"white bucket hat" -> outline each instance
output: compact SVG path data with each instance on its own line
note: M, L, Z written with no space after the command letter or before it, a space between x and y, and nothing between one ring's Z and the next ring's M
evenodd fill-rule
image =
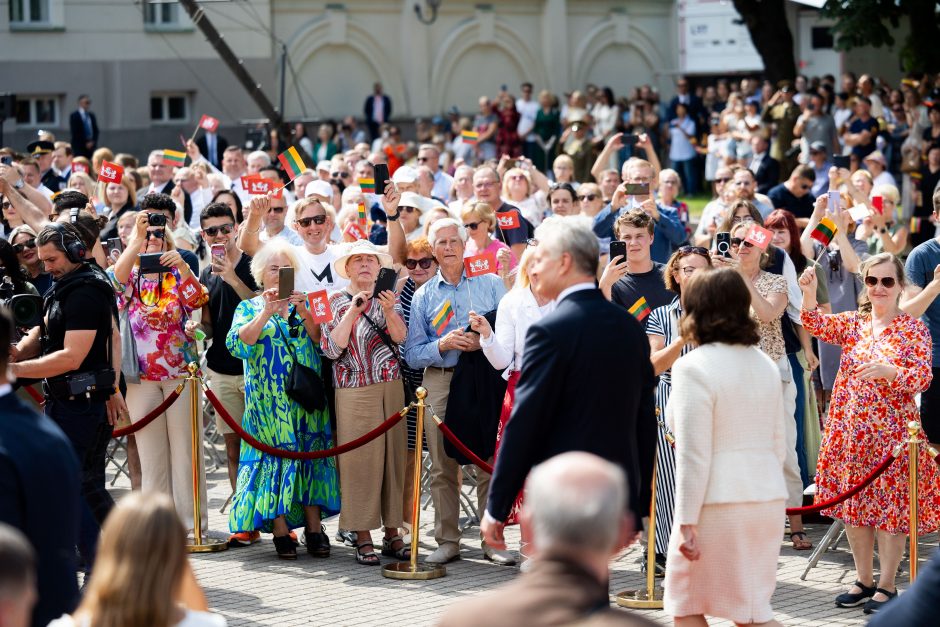
M381 267L392 267L392 257L388 254L380 250L368 240L358 240L345 245L345 250L343 254L334 261L334 267L338 275L346 279L350 278L346 270L346 266L350 258L356 255L372 255L377 257Z

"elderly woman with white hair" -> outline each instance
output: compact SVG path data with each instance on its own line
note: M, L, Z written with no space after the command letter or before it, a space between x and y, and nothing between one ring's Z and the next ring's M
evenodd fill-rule
M908 226L898 213L898 205L900 201L900 193L896 186L884 184L875 186L872 190L871 195L872 200L867 204L873 208L873 212L863 220L861 225L856 229L856 238L867 242L869 255L874 255L884 252L900 255L908 248L909 231ZM875 197L880 197L882 204L880 211L873 207Z
M307 306L305 296L296 290L287 299L278 299L279 273L281 268L300 268L294 246L276 238L257 251L251 262L252 275L263 291L260 296L241 302L236 309L225 344L234 356L244 360L245 382L245 412L241 420L243 429L264 444L286 451L307 452L332 448L333 438L326 401L312 410L287 394L288 375L299 365L312 369L318 376L322 373L320 358L314 347L320 336L320 329ZM296 547L289 535L291 529L305 525L306 549L313 557L329 557L331 545L321 525L321 518L334 515L341 509L335 458L299 460L276 457L241 443L236 489L228 518L232 533L247 532L257 537L257 531L273 532L276 551L281 559L297 559Z
M344 254L335 261L334 268L339 275L349 280L349 286L330 295L331 319L321 325L322 339L321 346L325 356L333 360L333 382L336 392L337 442L341 445L360 437L381 424L386 417L402 409L405 403L399 347L408 332L395 291L387 290L374 294L380 268L391 266L391 257L366 240L360 240L348 246ZM364 445L339 457L340 478L344 504L340 517L339 528L353 530L357 533L356 562L365 565L380 564L371 539L371 530L385 526L382 554L402 560L410 559L410 552L397 530L403 525L402 499L405 477L406 426L401 422L387 432Z

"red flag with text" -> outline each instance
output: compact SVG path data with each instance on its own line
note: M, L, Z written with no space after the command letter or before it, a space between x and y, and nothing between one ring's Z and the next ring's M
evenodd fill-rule
M745 236L745 241L752 243L755 246L762 250L766 250L771 243L773 235L772 231L764 228L757 224L753 224Z
M507 230L519 228L521 225L519 214L519 212L515 210L509 210L511 211L499 212L496 215L498 228Z
M497 267L496 256L494 252L485 252L477 255L465 258L464 261L466 272L468 278L490 273L497 273Z
M98 176L98 181L108 183L119 183L123 180L124 167L107 161L103 161Z
M345 235L349 235L351 237L355 240L363 240L368 238L364 230L360 225L355 222L348 223L343 232Z
M211 116L207 115L202 115L199 123L199 127L207 131L213 133L217 131L219 124L219 120Z
M333 316L326 289L315 292L307 293L307 305L313 317L313 321L318 324L330 322L333 318Z

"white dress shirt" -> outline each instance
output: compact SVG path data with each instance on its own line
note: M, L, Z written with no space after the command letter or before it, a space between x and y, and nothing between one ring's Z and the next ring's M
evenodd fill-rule
M498 304L496 327L488 338L481 338L480 344L484 354L494 368L504 370L503 377L508 380L510 372L520 370L526 335L531 325L540 320L547 314L554 310L556 303L552 301L543 306L539 306L530 288L513 288Z
M561 292L555 299L556 306L567 296L575 292L590 289L596 289L597 287L594 282L582 282L570 286Z

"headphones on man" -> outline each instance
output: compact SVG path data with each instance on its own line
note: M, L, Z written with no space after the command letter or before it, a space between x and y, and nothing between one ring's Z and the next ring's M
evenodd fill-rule
M61 246L68 260L73 263L82 263L87 253L87 248L81 240L74 227L69 228L65 225L60 223L52 222L47 225L47 228L51 228L59 234Z

